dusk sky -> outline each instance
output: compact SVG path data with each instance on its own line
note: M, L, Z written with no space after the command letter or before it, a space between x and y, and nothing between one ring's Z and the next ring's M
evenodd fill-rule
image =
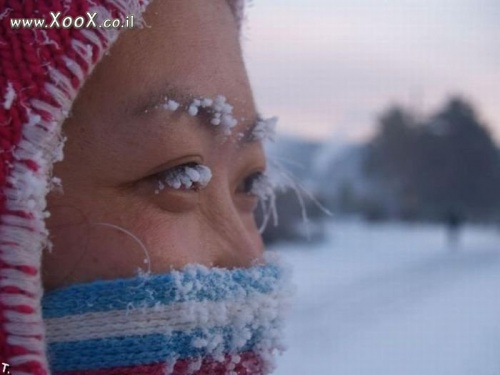
M255 0L248 11L249 19L244 32L244 52L259 109L265 116L276 115L280 117L279 130L283 133L302 135L312 139L361 140L373 133L375 117L390 104L396 102L415 107L423 113L430 113L441 105L449 94L456 93L466 96L475 104L484 122L494 130L496 141L500 144L500 0L377 0Z

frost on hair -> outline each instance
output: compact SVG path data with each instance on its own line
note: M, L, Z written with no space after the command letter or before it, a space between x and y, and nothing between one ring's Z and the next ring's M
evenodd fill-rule
M274 117L263 119L265 118L259 118L254 129L251 134L252 140L258 141L262 141L267 140L274 141L276 136L276 130L278 119L275 115Z
M170 111L175 111L179 108L180 104L174 100L170 99L169 100L166 96L163 106L163 108Z
M199 115L202 110L210 116L210 124L214 126L222 128L225 135L230 135L233 128L238 125L238 121L233 115L233 105L229 104L226 97L222 95L218 95L214 98L203 97L195 98L186 105L181 106L178 102L165 96L162 106L165 110L172 111L177 111L180 107L192 117ZM269 140L274 141L276 134L276 128L279 117L262 118L260 115L250 136L251 140L256 141L262 141Z
M267 172L265 172L256 179L253 183L250 193L258 197L260 205L261 210L263 215L263 221L259 228L260 233L263 233L271 217L273 218L274 223L275 227L278 223L278 219L276 207L276 196L275 187L272 181Z
M238 120L233 115L233 106L227 102L226 96L218 95L214 99L205 97L195 98L187 105L182 108L191 116L197 116L202 109L211 116L210 123L214 126L221 127L225 135L230 135L233 128L238 124ZM180 108L180 104L172 99L165 98L163 108L170 111L175 111Z
M174 189L179 189L183 188L188 189L201 189L206 187L212 178L212 173L209 167L202 165L197 164L193 165L183 165L169 170L164 173L158 181L158 187L155 193L157 194L167 186L168 186Z
M317 200L314 195L305 188L282 164L271 158L269 165L264 175L266 179L255 181L255 190L260 199L260 207L262 219L262 223L259 229L262 234L265 231L270 220L273 219L274 226L278 226L278 211L276 205L277 195L291 190L294 192L301 209L301 216L309 236L309 221L306 206L306 200L310 201L325 214L332 217L332 213Z

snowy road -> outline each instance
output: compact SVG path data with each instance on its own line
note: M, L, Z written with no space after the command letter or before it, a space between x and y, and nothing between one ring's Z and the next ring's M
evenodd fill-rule
M330 238L323 244L282 246L279 249L293 266L298 290L295 308L289 320L287 328L289 351L279 360L277 374L404 375L500 375L500 231L468 227L463 234L460 247L454 251L447 246L442 228L435 226L380 225L374 226L357 223L335 223L329 230Z

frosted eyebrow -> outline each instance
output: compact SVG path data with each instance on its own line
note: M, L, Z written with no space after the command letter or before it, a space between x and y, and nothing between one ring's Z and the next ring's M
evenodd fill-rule
M165 107L169 101L176 105L172 108L165 108L173 111L177 110L179 106L185 107L187 114L191 109L192 103L196 100L203 101L203 97L188 92L186 89L167 83L160 87L145 94L136 97L127 102L124 113L136 117L142 116L150 111ZM238 144L242 145L262 141L269 137L267 133L272 133L276 122L275 118L269 119L265 119L256 113L252 117L250 121L246 120L252 124L243 131L239 133L237 137Z
M125 108L124 112L128 115L137 116L141 116L159 107L165 103L165 97L172 98L183 104L189 103L197 96L190 93L185 89L174 86L169 82L158 88L133 98L126 102Z
M246 128L243 132L239 133L237 139L238 139L238 143L242 145L244 144L253 143L259 141L259 140L254 137L254 132L258 125L261 118L259 115L255 115L252 120L252 122L250 126Z

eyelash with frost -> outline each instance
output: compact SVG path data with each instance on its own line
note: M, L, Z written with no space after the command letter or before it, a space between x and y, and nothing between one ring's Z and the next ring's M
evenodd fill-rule
M278 219L276 207L276 186L273 182L268 173L269 172L264 172L253 182L252 187L250 193L258 197L259 199L261 209L263 216L263 221L259 228L259 232L263 233L271 217L273 218L274 224L276 227Z
M193 187L198 188L206 188L212 177L212 173L209 167L202 165L184 165L172 169L164 173L161 179L158 180L158 187L155 193L157 194L166 187L166 185L174 189L181 189L182 187L189 189Z
M274 192L274 187L269 178L264 172L260 176L253 181L252 186L250 193L258 197L263 200L268 199Z
M262 175L262 179L257 179L252 187L252 192L260 197L260 204L262 215L262 222L259 228L259 232L263 233L272 218L274 226L278 226L278 213L276 205L277 193L279 192L284 193L290 189L294 192L300 206L302 219L309 237L310 231L306 207L306 199L310 201L327 216L333 216L331 212L325 207L304 187L288 172L285 167L272 158L270 158L267 171Z

